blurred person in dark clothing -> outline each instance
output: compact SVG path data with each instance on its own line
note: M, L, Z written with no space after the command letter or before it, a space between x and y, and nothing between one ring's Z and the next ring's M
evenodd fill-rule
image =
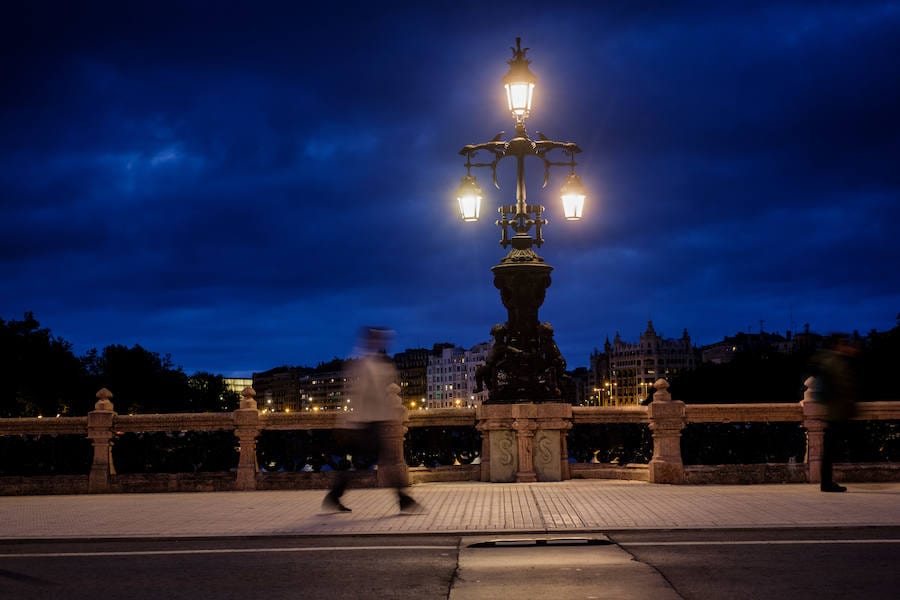
M857 358L860 352L858 344L846 337L834 336L824 348L816 353L811 360L811 365L819 382L818 401L826 406L826 425L824 436L820 478L820 489L824 492L844 492L847 488L834 482L833 477L833 465L841 440L846 440L847 424L855 414L859 393Z
M381 475L396 492L401 512L418 512L421 506L406 493L407 477L405 472L394 465L383 464L385 458L390 458L392 454L386 429L403 423L405 411L398 393L396 369L384 351L391 337L390 330L366 326L362 331L359 342L359 349L364 355L352 363L348 371L351 387L351 410L340 415L338 424L344 446L354 459L361 456L375 456ZM340 470L336 474L333 486L323 501L323 509L341 512L352 511L340 501L352 476L348 470ZM402 454L394 459L403 460Z

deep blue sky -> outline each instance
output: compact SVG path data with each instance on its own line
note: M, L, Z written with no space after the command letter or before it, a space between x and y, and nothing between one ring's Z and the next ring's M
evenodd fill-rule
M545 204L551 221L541 253L556 270L540 318L552 323L569 367L587 364L590 351L617 332L635 341L649 318L665 336L678 337L685 327L699 345L742 331L783 331L809 324L814 331L889 329L900 311L900 72L900 5L896 2L372 2L348 3L206 2L5 4L0 15L0 318L20 319L26 310L80 351L115 343L140 345L171 357L189 373L202 369L237 376L283 364L313 364L351 353L357 327L372 322L397 329L396 350L447 341L467 346L489 339L489 328L506 317L489 270L503 255L493 208L514 198L513 159L502 162L500 192L492 188L488 171L475 172L489 196L485 219L475 225L458 221L453 194L464 171L458 149L513 130L500 83L516 36L521 36L539 83L528 131L581 145L578 171L590 193L583 222L563 221L557 195L566 170L556 170L547 189L540 191L541 164L528 163L529 201Z

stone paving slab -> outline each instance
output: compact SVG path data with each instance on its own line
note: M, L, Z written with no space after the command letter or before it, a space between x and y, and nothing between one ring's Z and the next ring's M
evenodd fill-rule
M458 575L454 580L449 596L449 600L480 600L486 598L591 598L612 600L646 598L657 600L678 600L682 598L656 569L648 564L635 560L631 554L614 544L591 546L589 552L584 545L533 545L501 546L477 548L478 543L491 538L479 537L463 537L460 546Z
M410 492L427 509L422 514L400 514L392 491L383 489L349 489L344 502L354 510L350 513L325 513L320 506L325 490L0 497L0 539L262 536L279 535L361 535L365 534L478 533L605 531L641 529L695 529L783 527L900 526L900 483L850 484L848 493L822 494L814 484L759 485L659 485L633 481L575 480L555 483L507 484L471 482L418 484Z

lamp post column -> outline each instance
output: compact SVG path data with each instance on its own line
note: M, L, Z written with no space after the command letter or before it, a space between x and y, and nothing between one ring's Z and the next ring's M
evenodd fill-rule
M476 392L488 391L487 397L477 411L478 427L484 434L482 479L493 481L557 481L568 476L565 432L571 425L571 406L561 403L566 364L554 340L551 324L540 322L538 314L551 280L552 269L535 250L543 245L542 229L547 223L542 205L527 203L525 167L526 156L539 159L544 165L544 186L548 183L551 166L567 166L571 170L561 193L566 220L580 220L585 196L584 189L574 171L574 155L581 151L575 143L554 141L539 133L536 140L529 137L524 123L530 113L536 78L529 68L530 61L517 38L509 71L503 80L510 110L515 120L515 136L507 142L502 140L502 132L488 142L464 146L459 153L466 157L466 171L457 193L461 216L464 221L478 221L483 193L471 172L472 168L490 168L498 190L497 164L505 158L514 158L516 165L516 203L500 205L496 223L501 229L500 245L509 252L492 269L495 286L507 311L507 321L492 328L493 346L483 366L476 371ZM561 151L569 160L556 163L547 156L553 151ZM479 153L491 155L490 162L472 162Z

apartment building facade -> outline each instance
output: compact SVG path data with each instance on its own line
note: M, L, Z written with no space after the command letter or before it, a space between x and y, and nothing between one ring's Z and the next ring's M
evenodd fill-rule
M653 383L660 378L668 379L683 371L695 369L699 361L698 354L686 329L680 339L667 339L655 331L652 321L648 321L647 329L641 334L638 343L624 342L617 331L613 343L606 339L603 352L594 351L590 358L588 404L607 406L635 405L647 402L652 391Z
M426 408L455 408L481 405L487 396L487 391L475 393L475 372L478 367L484 365L488 354L493 345L493 341L479 343L469 349L458 347L446 347L430 354L426 375L427 385Z

